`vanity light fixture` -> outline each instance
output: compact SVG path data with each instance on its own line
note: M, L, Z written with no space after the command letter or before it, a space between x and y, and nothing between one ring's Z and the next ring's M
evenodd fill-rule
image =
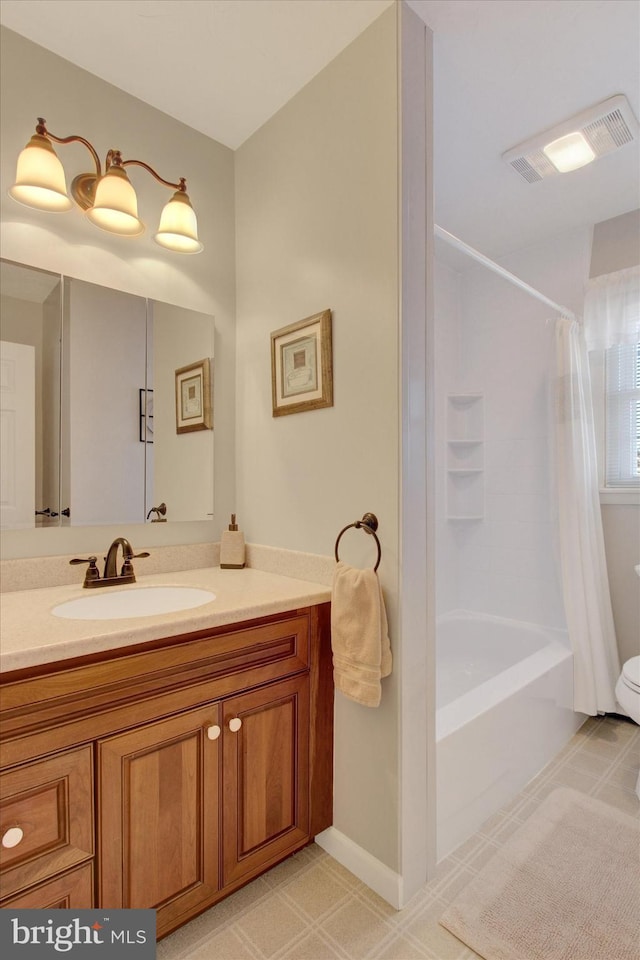
M44 118L38 118L36 132L18 157L16 181L9 191L11 197L22 204L48 211L63 211L73 208L67 192L64 170L51 142L62 144L81 142L91 153L95 167L95 173L80 173L71 183L71 195L90 221L100 228L117 235L134 237L142 234L145 228L138 216L136 193L124 167L135 165L143 167L160 183L176 191L162 210L159 227L153 239L159 244L175 252L195 254L202 251L203 247L198 238L196 216L186 191L186 182L183 177L176 183L164 179L147 163L134 159L123 159L119 150L110 149L107 154L103 173L99 157L93 145L83 137L76 135L60 138L48 132Z
M509 150L501 158L508 164L528 183L534 183L553 175L574 171L638 139L639 133L638 122L625 95L617 95L607 99Z

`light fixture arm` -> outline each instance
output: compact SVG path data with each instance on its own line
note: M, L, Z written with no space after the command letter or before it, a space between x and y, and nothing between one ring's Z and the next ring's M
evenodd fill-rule
M72 196L81 208L85 210L92 206L97 182L102 175L102 166L97 152L91 143L86 139L78 135L73 135L61 138L50 132L46 127L45 119L39 117L36 129L36 133L60 144L66 144L74 142L82 143L90 152L94 162L96 170L95 174L83 173L74 178L71 187ZM182 193L186 193L186 178L180 178L178 182L169 181L163 178L146 162L135 159L123 160L120 150L110 149L107 154L105 162L105 174L113 166L123 167L134 165L143 167L159 182Z
M186 192L186 179L181 177L177 183L169 181L159 176L159 174L149 165L142 161L134 159L129 160L120 160L120 165L124 167L131 165L137 165L142 167L148 171L157 181L170 188L172 188L184 193Z
M57 143L64 144L75 142L80 142L88 149L91 154L95 164L96 170L96 177L99 178L102 174L100 159L93 145L86 139L78 135L73 135L63 138L58 137L46 129L46 121L42 118L37 118L38 122L36 129L36 133L52 140Z

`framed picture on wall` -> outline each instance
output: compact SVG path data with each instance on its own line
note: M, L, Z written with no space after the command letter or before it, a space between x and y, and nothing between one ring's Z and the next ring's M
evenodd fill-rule
M332 315L329 309L271 333L272 397L272 413L273 417L333 406L332 335Z
M178 434L201 430L212 429L211 372L211 363L209 357L192 364L175 370L176 410L176 430Z

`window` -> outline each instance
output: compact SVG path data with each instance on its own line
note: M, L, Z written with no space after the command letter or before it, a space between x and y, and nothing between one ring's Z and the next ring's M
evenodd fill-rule
M640 488L640 343L616 345L608 348L605 355L605 487L610 488Z
M601 503L640 503L640 265L590 279L588 284L584 304L584 329L591 370Z

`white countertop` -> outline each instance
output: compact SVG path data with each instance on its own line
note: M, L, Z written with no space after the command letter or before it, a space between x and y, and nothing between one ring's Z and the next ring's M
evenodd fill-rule
M197 608L163 614L114 620L71 620L54 616L51 611L59 603L96 593L81 586L60 586L4 593L0 598L0 672L8 671L113 649L144 642L280 613L300 607L315 605L330 600L331 592L329 586L255 569L229 570L212 567L199 569L137 577L136 584L98 588L101 593L116 590L132 590L155 585L169 585L199 587L214 592L215 599Z

